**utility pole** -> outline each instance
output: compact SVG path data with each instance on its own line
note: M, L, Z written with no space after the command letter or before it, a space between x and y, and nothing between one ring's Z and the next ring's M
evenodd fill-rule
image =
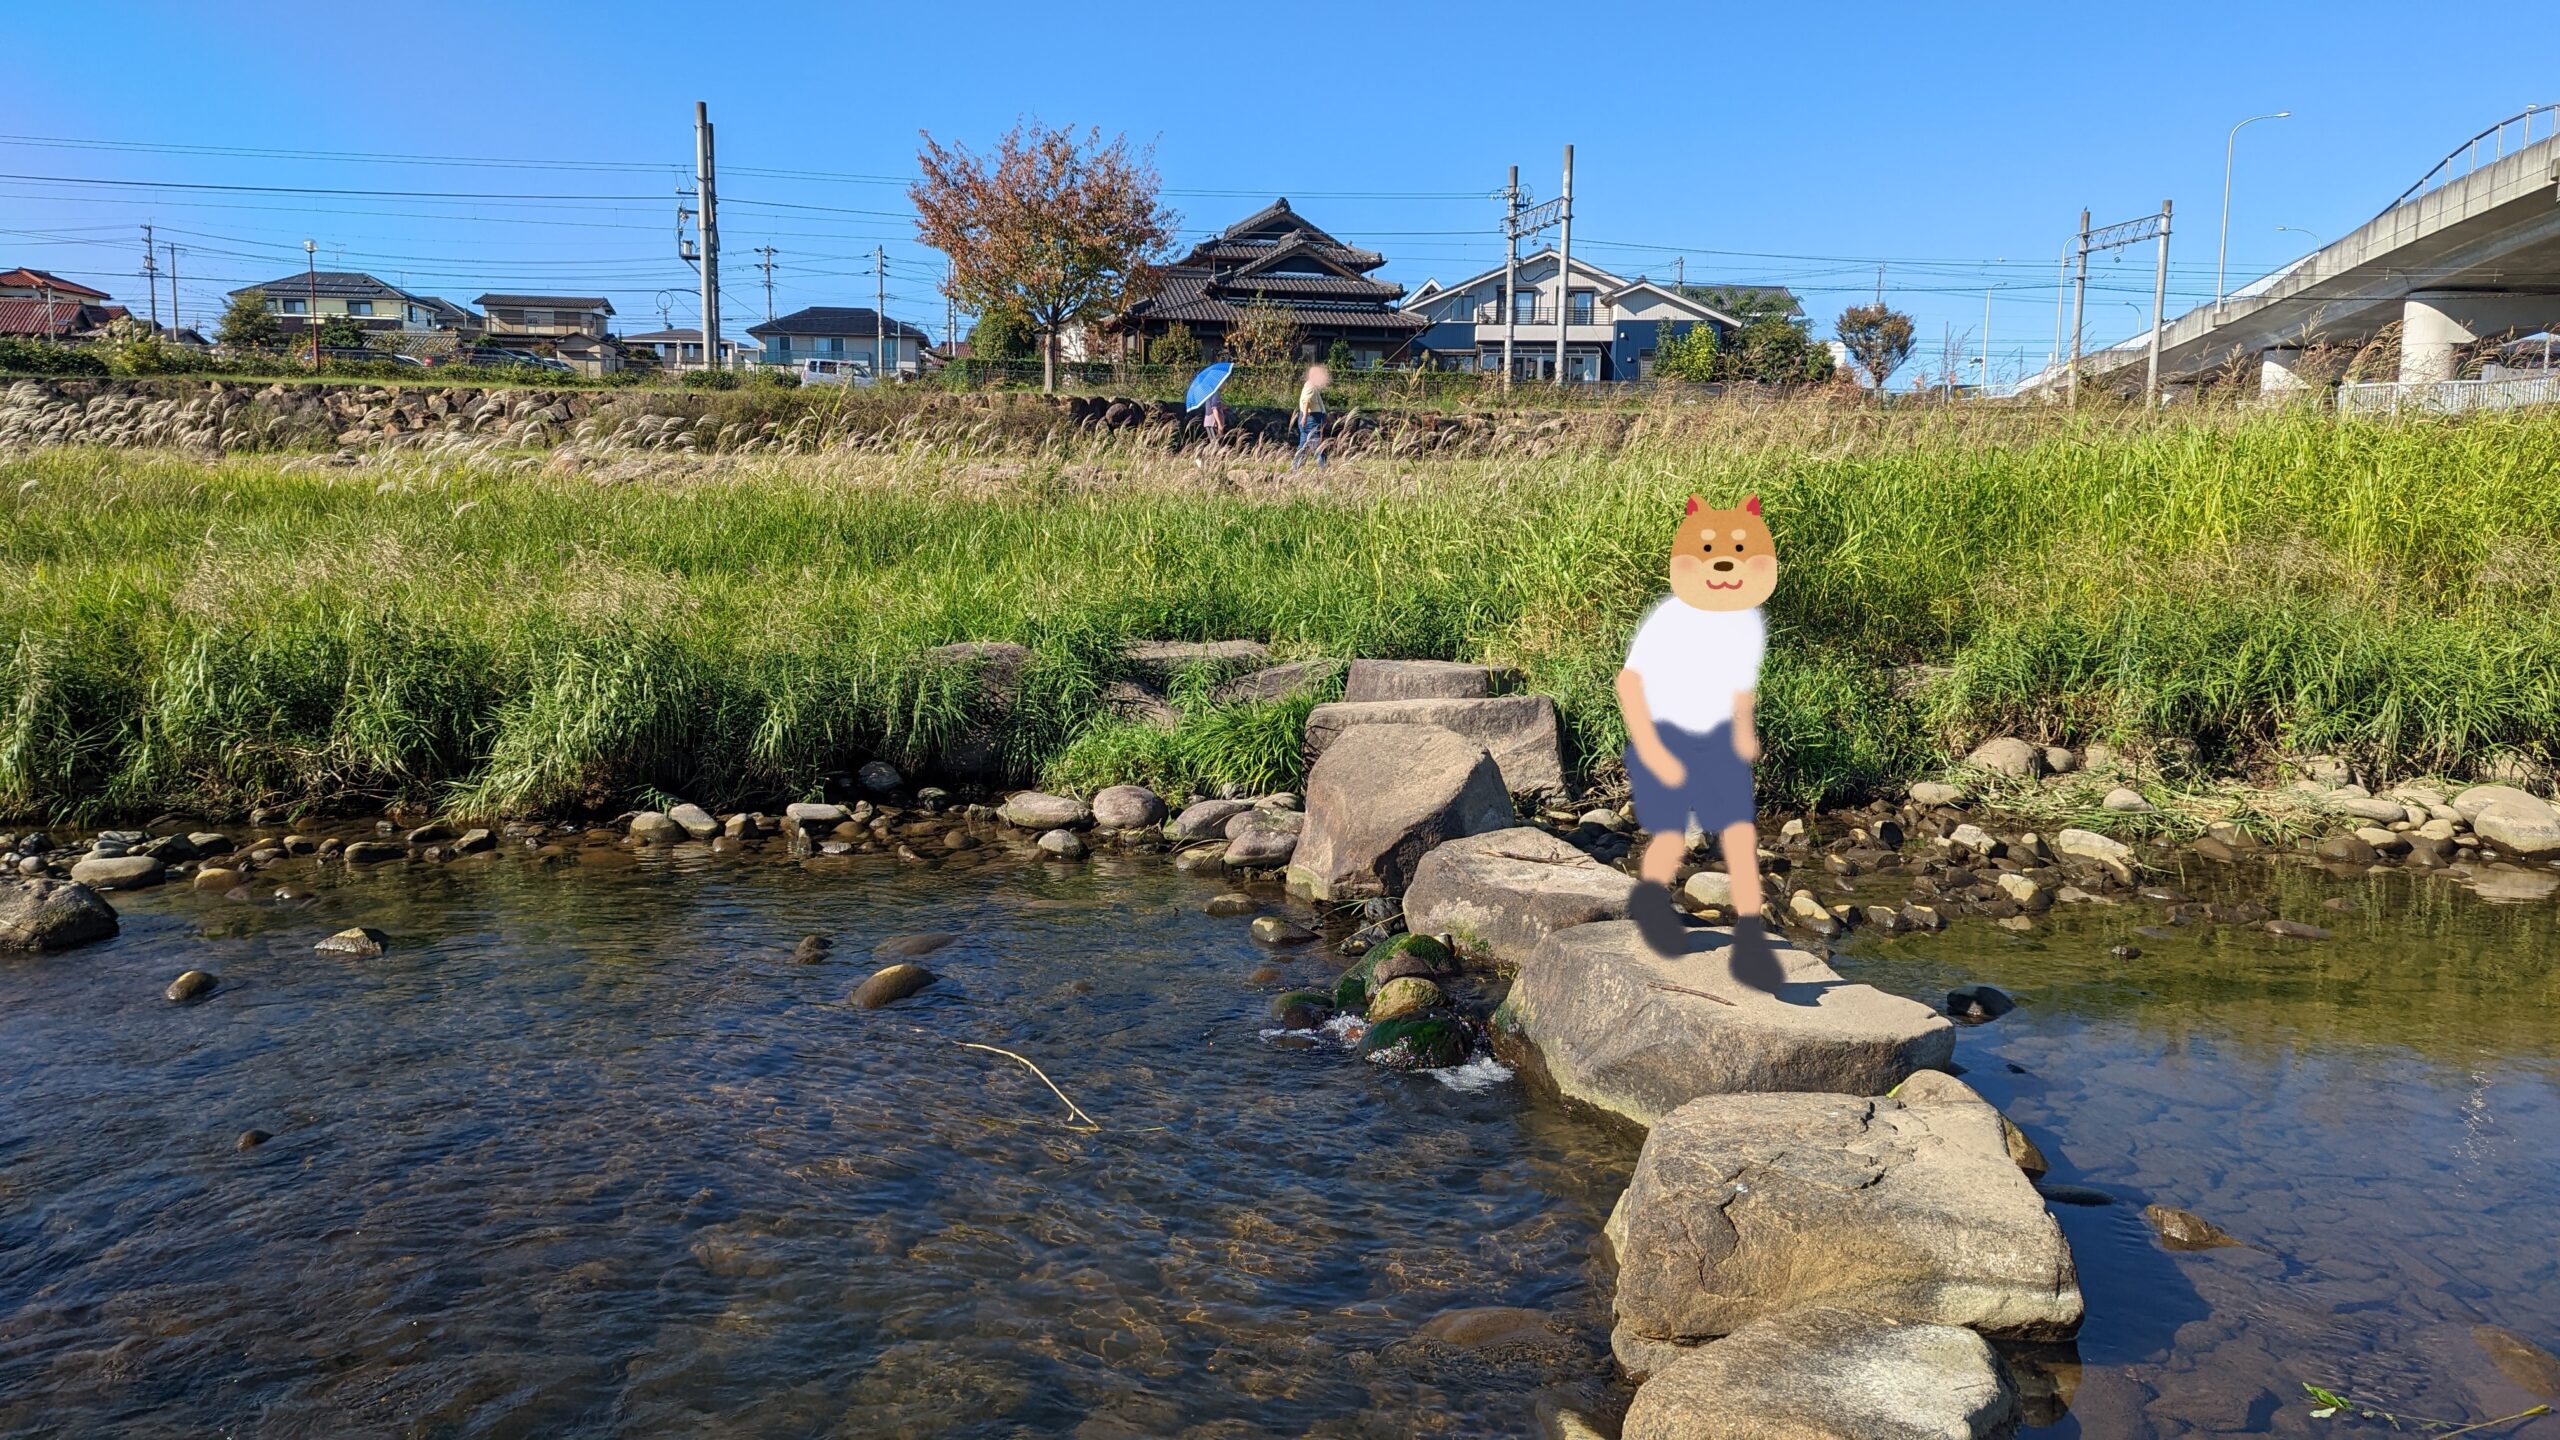
M1517 310L1515 298L1519 249L1520 192L1517 165L1512 165L1506 192L1506 221L1507 252L1504 283L1501 301L1504 311L1504 331L1502 361L1502 387L1507 392L1513 380Z
M774 320L773 297L773 283L774 257L778 252L775 247L769 246L757 247L756 252L764 257L758 264L764 275L763 281L766 303L766 318L768 325Z
M885 252L883 247L875 245L874 263L876 292L875 303L875 352L873 374L875 383L886 379L887 331L888 319L885 312Z
M153 225L146 223L141 226L144 235L145 245L143 272L150 301L150 314L154 332L159 330L157 274Z
M1991 313L1992 291L1988 286L1985 293L1983 332L1981 346L1981 369L1977 399L1984 400L1990 399L1991 385Z
M2165 291L2171 223L2172 201L2164 198L2159 215L2154 299L2146 378L2147 405L2156 408L2161 401L2160 360L2165 319Z
M2066 245L2058 258L2054 342L2048 358L2048 371L2061 362L2064 316L2064 297L2068 287L2070 249Z
M2080 218L2069 353L2069 370L2066 377L2067 397L2070 403L2076 405L2084 328L2088 257L2090 249L2090 213L2085 207Z
M1567 337L1571 312L1570 249L1574 147L1568 143L1564 149L1560 215L1559 276L1559 312L1557 317L1556 370L1555 383L1560 389L1567 381Z
M309 339L313 373L318 374L320 364L316 301L316 241L308 238L304 242L307 269L306 334Z
M1675 292L1685 286L1685 255L1675 256Z
M166 245L170 288L170 330L174 332L182 328L179 294L179 247L171 243ZM156 296L153 309L156 317Z
M707 102L696 101L697 174L696 179L700 266L700 302L702 311L703 355L705 369L721 368L720 322L719 245L716 215L716 171L713 127L707 116Z

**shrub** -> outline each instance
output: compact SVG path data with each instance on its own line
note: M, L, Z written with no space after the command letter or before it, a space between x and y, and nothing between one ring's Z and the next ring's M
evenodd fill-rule
M697 370L684 373L679 383L683 388L726 391L739 389L743 382L738 372L726 370Z
M1715 332L1711 325L1694 324L1688 331L1665 338L1657 348L1656 373L1660 378L1697 383L1707 383L1719 379L1719 356Z
M64 376L103 376L109 373L106 360L87 348L12 337L0 337L0 373Z

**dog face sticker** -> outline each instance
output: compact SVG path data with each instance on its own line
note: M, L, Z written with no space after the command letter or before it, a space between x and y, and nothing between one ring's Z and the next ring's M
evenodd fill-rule
M1672 592L1690 606L1711 611L1739 611L1761 606L1774 591L1778 569L1773 539L1763 519L1757 494L1747 497L1741 507L1728 510L1706 508L1694 494L1688 500L1686 513L1676 532L1668 566Z

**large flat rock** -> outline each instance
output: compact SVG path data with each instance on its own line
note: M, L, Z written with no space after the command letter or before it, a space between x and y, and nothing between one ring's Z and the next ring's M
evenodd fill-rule
M1502 694L1507 674L1487 666L1435 660L1393 660L1357 659L1352 662L1342 698L1348 702L1486 698Z
M1315 706L1308 716L1305 741L1308 757L1317 761L1340 736L1363 725L1433 726L1451 731L1484 747L1492 756L1510 793L1522 795L1560 795L1566 791L1558 716L1553 700L1541 694L1484 698L1421 699L1331 703Z
M1327 748L1309 773L1301 835L1286 872L1291 889L1320 901L1404 893L1425 855L1450 839L1512 827L1515 815L1500 772L1483 746L1449 731L1428 725L1382 725L1356 727Z
M2014 1433L2022 1414L2017 1393L2000 1359L1980 1336L1963 1328L1895 1319L1848 1306L1816 1304L1770 1314L1673 1362L1639 1389L1622 1428L1623 1440L2000 1440Z
M2059 1227L2009 1152L2000 1114L1952 1077L1934 1076L1902 1098L1798 1093L1707 1096L1682 1106L1653 1127L1606 1229L1619 1264L1613 1344L1623 1367L1639 1377L1663 1370L1680 1352L1807 1302L1839 1302L1904 1319L1964 1327L1997 1337L2052 1341L2073 1335L2083 1315L2075 1266Z
M41 878L26 881L0 880L0 951L54 951L113 937L120 927L116 910L86 885Z
M1637 881L1540 828L1517 827L1449 841L1425 855L1405 896L1404 911L1409 929L1419 934L1452 934L1469 955L1517 964L1525 961L1550 934L1594 921L1625 918Z
M1505 1027L1537 1050L1544 1069L1563 1094L1648 1126L1699 1096L1766 1091L1818 1091L1867 1095L1887 1091L1917 1070L1945 1066L1953 1056L1954 1030L1946 1019L1920 1003L1848 982L1809 952L1781 948L1785 981L1775 995L1754 991L1733 979L1723 947L1666 959L1654 953L1630 921L1606 921L1554 932L1530 953L1498 1018ZM1723 932L1692 931L1692 944L1723 943Z

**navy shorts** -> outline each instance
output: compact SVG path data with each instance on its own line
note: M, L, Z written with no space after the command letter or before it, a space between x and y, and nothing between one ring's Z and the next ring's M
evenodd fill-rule
M1683 833L1693 818L1700 829L1712 835L1733 824L1754 821L1756 813L1752 767L1735 752L1730 723L1701 734L1669 725L1657 725L1656 734L1663 744L1687 769L1683 784L1675 788L1664 784L1646 765L1630 743L1624 755L1639 824L1651 834Z

